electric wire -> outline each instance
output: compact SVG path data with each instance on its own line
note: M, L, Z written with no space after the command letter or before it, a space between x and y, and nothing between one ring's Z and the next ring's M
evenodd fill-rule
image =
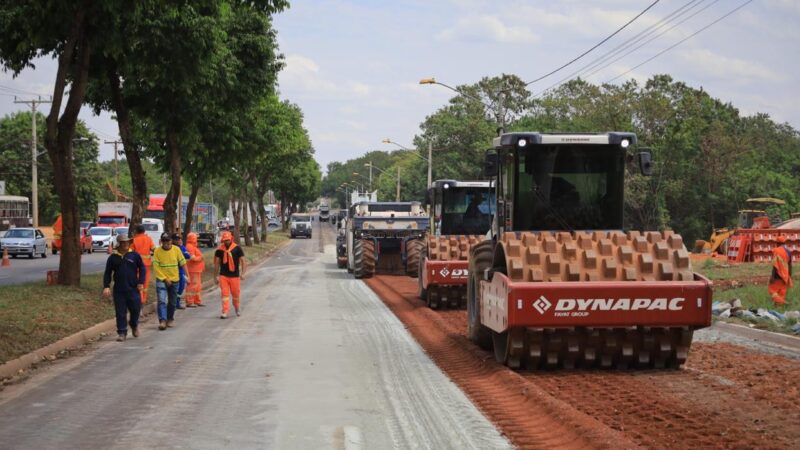
M629 21L595 45L578 56L556 69L542 76L526 83L526 86L539 81L556 73L576 62L609 40L643 15L657 4L661 0L655 0L655 1Z
M747 0L747 1L700 29L683 39L670 46L653 56L622 73L605 82L609 83L621 77L646 64L656 58L666 53L671 50L705 30L728 17L753 1L754 0Z
M716 0L690 15L671 27L609 63L607 59L612 58L629 49L654 33L664 26L679 18L707 0L691 0L669 14L656 24L646 28L608 52L601 55L588 64L570 74L537 93L533 95L534 98L538 97L550 90L576 77L582 77L590 71L592 71L587 77L592 75L598 71L603 69L614 63L623 57L642 47L667 32L695 16L717 2Z

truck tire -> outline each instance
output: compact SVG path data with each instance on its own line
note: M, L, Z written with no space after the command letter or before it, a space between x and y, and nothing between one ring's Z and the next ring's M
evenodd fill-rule
M423 285L423 272L425 269L425 263L427 260L427 245L423 250L423 252L420 256L420 261L418 265L418 271L417 275L418 281L418 297L422 300L427 304L428 302L428 294L427 290Z
M480 282L486 269L491 268L494 252L494 242L491 240L486 240L474 246L471 252L469 262L469 273L467 290L468 334L469 339L485 350L492 350L493 346L491 331L481 323L480 318L481 314L480 309L480 303L479 290Z
M422 252L426 245L424 240L420 239L415 239L407 242L406 247L406 274L415 279L419 274L419 270Z
M356 279L370 278L374 275L376 263L375 258L375 245L373 240L369 239L360 239L354 243L354 268L353 272Z

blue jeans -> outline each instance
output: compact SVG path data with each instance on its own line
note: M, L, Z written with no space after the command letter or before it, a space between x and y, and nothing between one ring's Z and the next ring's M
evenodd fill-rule
M130 325L133 329L138 327L139 319L141 308L141 298L138 291L132 291L130 292L114 292L113 297L115 308L115 312L118 334L123 335L127 334L127 316L130 312Z
M156 280L156 289L158 301L158 311L159 321L168 320L174 320L174 316L176 304L178 286L178 282L172 282L169 288L163 280Z

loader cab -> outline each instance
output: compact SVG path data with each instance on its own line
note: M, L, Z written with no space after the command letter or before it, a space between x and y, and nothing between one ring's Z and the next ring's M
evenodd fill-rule
M608 230L621 229L623 225L624 178L629 147L636 144L636 135L631 133L579 134L506 133L495 139L494 145L498 212L496 222L497 232L514 231L541 231ZM639 155L639 162L643 173L652 169L649 153ZM487 156L487 169L492 166Z
M429 192L429 200L431 205L432 225L432 233L437 236L444 235L484 235L490 230L492 218L496 211L496 199L492 183L488 181L472 181L438 180L433 182Z

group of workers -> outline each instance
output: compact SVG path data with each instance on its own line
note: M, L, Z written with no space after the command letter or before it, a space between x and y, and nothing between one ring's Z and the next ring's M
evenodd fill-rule
M114 300L117 327L117 341L126 341L129 324L133 338L139 336L139 318L142 306L147 303L147 292L153 274L156 280L157 308L160 330L175 327L175 309L193 308L206 306L201 299L202 277L205 267L203 255L198 246L198 235L189 232L184 246L181 234L163 233L158 247L146 233L143 226L139 225L133 238L126 235L117 235L117 249L108 257L103 280L104 286L103 295ZM227 318L231 298L236 316L241 315L240 292L240 281L244 279L246 264L243 251L233 240L233 236L228 230L221 235L221 243L214 253L214 282L220 286L221 296L221 319ZM113 279L113 293L111 286Z

